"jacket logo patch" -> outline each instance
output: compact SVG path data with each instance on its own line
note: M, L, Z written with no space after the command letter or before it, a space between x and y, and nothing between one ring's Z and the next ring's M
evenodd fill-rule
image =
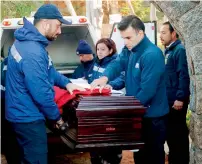
M135 68L139 68L139 63L136 63Z
M7 69L7 65L4 65L3 70L4 71L8 70Z
M122 70L121 75L125 76L125 71L123 71Z
M49 62L48 69L50 69L50 66L54 65L52 64L52 60L50 56L48 54Z
M105 71L105 68L101 68L101 67L94 66L93 69L93 70L97 72L102 73Z
M6 90L4 86L2 85L0 85L0 89L3 91L5 91Z

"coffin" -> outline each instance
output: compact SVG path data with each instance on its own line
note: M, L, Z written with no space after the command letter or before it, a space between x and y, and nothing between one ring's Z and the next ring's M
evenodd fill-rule
M79 96L64 105L62 114L63 120L68 122L70 128L65 135L59 133L60 138L55 135L49 138L49 144L51 143L55 149L57 146L60 150L64 143L70 148L74 151L101 151L106 149L118 149L122 150L137 149L142 148L144 144L141 137L142 121L146 109L138 100L131 96L87 96L81 97Z
M62 137L63 142L67 144L70 148L78 149L83 151L87 151L98 148L107 148L111 147L123 149L137 149L141 148L144 144L141 137L142 118L145 113L145 108L138 100L131 96L88 96L84 97L78 97L66 104L63 108L63 114L62 116L65 121L67 121L71 129L74 129L74 133L76 130L76 136L72 135L74 142L70 139L70 141L66 138ZM74 145L69 146L70 142Z

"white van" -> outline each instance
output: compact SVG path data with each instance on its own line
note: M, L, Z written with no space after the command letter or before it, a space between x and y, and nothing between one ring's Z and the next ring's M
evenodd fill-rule
M78 45L79 40L82 39L86 40L91 46L95 51L95 43L97 42L98 38L97 39L95 33L94 29L85 16L79 16L75 17L67 16L63 19L71 20L73 24L69 25L63 25L61 29L62 31L61 35L58 36L57 40L53 41L47 48L48 52L52 59L56 69L61 73L67 75L65 76L69 76L79 64L79 59L76 54L76 49ZM1 38L1 57L5 57L8 55L8 51L9 47L13 44L14 40L14 31L18 28L22 27L23 23L21 18L14 18L10 19L5 19L2 21L1 28L0 36ZM33 23L34 18L27 18L29 21Z

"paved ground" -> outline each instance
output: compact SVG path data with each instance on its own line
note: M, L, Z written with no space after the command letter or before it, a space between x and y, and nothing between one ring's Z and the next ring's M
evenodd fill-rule
M58 156L57 159L57 164L90 164L90 157L89 153L79 153L79 154ZM133 155L134 154L130 151L123 151L123 157L121 163L122 164L134 164ZM1 164L7 164L7 163L4 156L2 154L1 159ZM167 162L164 163L167 164Z

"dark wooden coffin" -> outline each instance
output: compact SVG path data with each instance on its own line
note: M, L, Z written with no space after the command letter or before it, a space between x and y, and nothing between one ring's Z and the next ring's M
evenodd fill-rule
M69 122L70 127L76 129L76 141L75 148L83 151L91 149L109 148L132 149L138 149L144 145L141 138L142 118L145 113L145 108L138 100L133 97L129 96L122 96L118 97L112 96L89 96L85 97L79 97L68 103L64 106L63 111L63 119ZM70 143L65 141L64 137L62 141L68 144Z
M76 114L78 121L78 136L77 140L78 144L101 143L124 142L141 141L142 118L145 112L145 108L140 104L140 102L133 97L126 97L128 96L120 97L115 97L109 96L97 97L83 97L80 101L78 106L76 110Z

